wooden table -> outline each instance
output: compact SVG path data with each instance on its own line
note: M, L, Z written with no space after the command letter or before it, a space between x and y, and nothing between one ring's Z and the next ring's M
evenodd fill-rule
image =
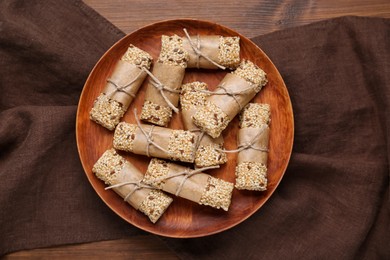
M307 1L300 0L296 1L248 0L244 1L216 0L211 1L201 0L184 0L180 1L168 0L164 1L158 0L141 1L123 0L84 0L86 3L127 34L138 28L157 21L179 18L194 18L213 21L231 28L250 38L256 36L278 30L310 23L334 17L349 15L386 17L390 19L390 0L329 0ZM178 259L155 235L145 235L125 239L56 247L22 251L7 255L4 259L11 259L19 257L38 258L96 258L103 258L160 259Z

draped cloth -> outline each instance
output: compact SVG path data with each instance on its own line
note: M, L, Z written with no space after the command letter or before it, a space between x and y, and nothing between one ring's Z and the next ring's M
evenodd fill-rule
M250 218L232 229L208 237L192 239L162 239L179 257L187 259L292 259L360 259L389 258L389 184L390 24L389 19L357 17L341 17L259 36L251 39L264 50L280 71L290 94L294 110L295 136L293 152L288 169L280 185L267 203ZM0 255L18 250L129 237L145 233L122 220L103 203L87 181L78 156L75 138L75 121L78 99L87 76L101 55L115 42L124 36L122 32L80 1L6 1L0 3Z

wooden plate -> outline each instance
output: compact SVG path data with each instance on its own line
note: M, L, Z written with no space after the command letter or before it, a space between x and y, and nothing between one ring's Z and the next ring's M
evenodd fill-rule
M158 22L140 29L124 37L111 47L100 59L88 77L81 95L77 111L76 134L79 155L86 174L91 184L97 193L108 206L121 217L133 225L146 231L163 236L183 238L207 236L229 229L243 221L260 209L276 189L283 176L289 161L292 149L294 128L292 107L288 92L282 78L277 69L263 51L247 38L232 30L223 26L210 22L188 19ZM113 191L104 189L106 185L92 174L92 168L94 164L104 151L112 147L113 133L89 120L89 112L95 99L102 90L116 63L126 51L128 46L132 44L148 52L157 60L161 45L160 41L163 34L168 35L176 34L184 37L183 28L186 28L191 35L200 34L216 34L226 36L241 36L241 58L250 60L262 68L267 74L269 82L254 99L254 102L263 102L271 105L271 117L268 168L268 189L264 192L255 192L234 190L231 205L228 212L197 204L177 197L162 217L156 224L152 224L144 214L135 210ZM187 69L183 83L197 80L207 82L210 89L214 89L227 72L219 70L207 70ZM235 181L236 154L228 154L228 162L219 169L207 172L213 175L231 182ZM235 149L239 119L235 118L223 133L226 149ZM132 123L136 123L132 112L135 107L140 111L143 103L146 84L146 80L125 116L123 120ZM121 153L142 172L146 172L149 158L128 153ZM177 129L182 128L180 114L173 116L170 127Z

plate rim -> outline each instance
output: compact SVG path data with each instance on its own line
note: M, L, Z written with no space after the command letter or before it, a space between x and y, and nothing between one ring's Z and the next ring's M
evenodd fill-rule
M245 36L233 29L213 21L193 18L180 18L176 19L166 19L147 24L131 32L126 34L118 40L103 53L91 70L82 88L77 106L75 131L76 133L76 142L79 158L83 168L83 170L90 184L103 202L118 216L128 223L144 231L160 236L172 238L194 238L210 236L230 229L240 224L252 216L273 196L284 176L291 159L295 135L295 125L293 108L291 98L287 87L279 70L265 52L255 43L249 38ZM158 229L154 230L150 230L137 223L131 222L127 219L123 217L121 213L110 204L97 190L91 179L93 177L88 174L88 169L81 157L80 136L79 132L80 106L86 90L86 86L90 80L95 70L105 57L109 53L119 45L128 37L139 32L147 29L148 28L157 26L161 24L173 22L193 22L211 24L228 30L234 32L238 36L251 42L266 58L275 70L283 85L288 101L288 110L291 116L291 138L290 145L288 148L289 153L281 171L280 178L275 183L275 187L263 201L253 208L252 212L249 213L239 220L231 224L219 229L205 234L193 235L183 234L185 233L172 235L161 232Z

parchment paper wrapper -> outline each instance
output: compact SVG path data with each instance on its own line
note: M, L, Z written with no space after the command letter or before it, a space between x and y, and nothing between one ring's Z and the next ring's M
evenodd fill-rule
M203 132L192 122L192 117L196 112L199 106L204 106L208 93L203 91L208 91L208 87L206 83L198 81L183 84L180 96L181 109L181 113L184 129L191 131L197 135L197 149L195 155L195 164L196 168L224 164L227 160L226 154L222 152L223 144L223 137L221 136L215 139Z
M239 189L255 190L262 191L267 189L267 166L269 139L270 129L268 125L270 112L269 105L265 104L250 103L244 108L243 112L240 116L240 128L238 132L237 139L238 147L246 148L239 152L237 157L236 178L236 188Z
M227 211L230 205L233 188L233 184L216 178L204 173L197 173L187 178L185 175L181 175L167 179L167 177L185 172L190 173L195 170L189 169L186 167L162 160L154 158L150 163L147 171L144 177L144 182L167 192L192 201L202 205L207 205L216 208L221 208Z
M172 116L172 109L164 98L160 91L152 83L154 79L149 79L146 90L145 97L145 103L142 109L141 114L141 119L144 121L161 126L167 126ZM178 91L178 93L174 93L167 90L162 90L164 94L169 101L174 107L178 106L181 85L185 74L185 68L181 66L176 66L168 64L158 62L153 66L152 74L165 86L173 90Z
M254 137L256 141L252 143L254 147L261 147L268 150L269 137L269 133L270 129L268 126L264 126L264 128L247 128L239 129L237 137L237 141L238 145L247 143L251 142ZM251 148L248 148L239 152L237 156L237 164L244 162L255 162L260 163L267 166L268 152L259 151ZM259 133L261 130L261 134L256 138L255 138Z
M147 75L146 72L141 69L143 67L149 69L152 59L151 55L136 47L131 45L128 50L116 64L112 73L99 97L95 101L90 113L90 118L94 121L110 130L114 130L114 129L127 110L137 93Z
M131 206L147 215L154 224L163 214L173 200L168 196L160 191L153 188L146 188L147 184L142 184L142 187L138 187L134 184L128 184L112 188L117 194L126 200ZM99 179L105 182L109 186L127 183L129 182L136 183L141 182L144 176L136 167L119 155L118 155L114 149L111 149L106 151L96 163L93 168L93 171Z
M145 97L145 101L141 113L141 119L150 123L161 126L167 126L172 116L172 110L178 112L177 108L182 80L183 80L188 59L188 54L184 49L182 39L176 35L168 36L163 34L161 37L161 48L158 60L155 64L148 83Z
M119 87L126 86L130 82L132 82L126 89L127 94L121 91L117 91L117 89L114 84L108 82L102 92L112 99L122 104L123 108L127 110L137 93L139 89L147 75L143 70L136 65L127 62L122 60L119 60L115 67L113 72L109 80L113 82Z
M244 60L236 70L226 75L220 83L215 91L210 94L206 101L205 105L199 109L193 117L193 120L196 125L212 137L215 138L219 136L229 123L241 110L261 89L267 82L266 73L250 61Z
M200 48L199 49L202 54L218 64L231 69L235 68L239 65L240 61L240 48L239 37L223 37L219 35L197 35L193 36L189 36L193 45ZM218 69L218 65L214 64L202 56L200 56L194 51L188 38L186 37L182 37L183 41L183 48L187 51L189 55L189 59L187 65L188 69L189 68Z
M131 152L137 154L166 159L175 160L192 163L194 160L196 148L196 135L188 131L180 130L175 130L151 125L143 124L138 125L121 122L117 127L114 133L113 145L115 149ZM148 139L144 132L149 136L150 134L150 139Z

